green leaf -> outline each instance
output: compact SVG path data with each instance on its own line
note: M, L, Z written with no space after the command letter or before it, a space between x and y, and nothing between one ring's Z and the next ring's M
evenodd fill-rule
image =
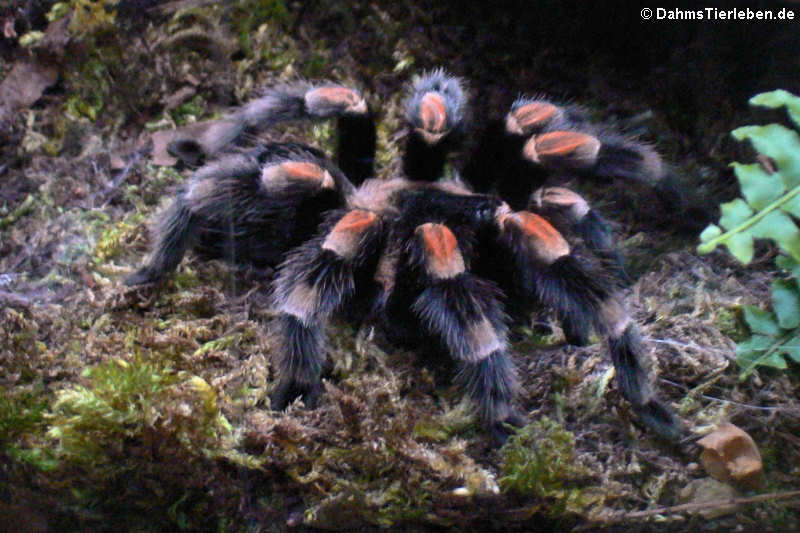
M781 209L786 212L796 217L800 218L800 195L796 195L787 202L781 205Z
M744 264L748 264L752 259L754 254L753 239L751 235L747 233L734 233L724 242L728 248L729 252L738 260Z
M748 139L757 151L771 158L776 164L781 173L786 188L790 189L800 185L800 137L796 132L778 124L769 124L764 126L749 126L741 127L733 131L732 135L738 140Z
M760 164L743 164L735 162L731 164L739 181L742 194L752 208L756 210L762 209L781 196L785 189L780 177L775 174L768 174Z
M762 357L757 360L757 365L770 367L782 370L785 370L788 366L784 358L777 352L767 353Z
M713 224L708 225L700 235L701 242L706 242L711 240L717 237L722 234L722 230L717 226Z
M738 345L736 350L737 358L737 362L744 370L740 375L740 379L744 379L756 366L767 366L784 370L787 366L785 360L775 351L770 351L776 342L774 338L758 335L754 336Z
M784 213L779 211L772 211L767 214L750 229L752 236L756 237L773 239L780 247L794 258L800 260L800 231L790 217Z
M761 335L753 335L752 337L738 344L736 350L737 362L744 370L742 377L746 376L752 369L760 363L760 359L774 343L774 338Z
M721 204L722 215L720 219L720 225L728 230L732 229L741 224L753 215L753 210L740 198L733 200L733 201Z
M775 261L776 265L783 270L789 272L795 279L795 283L800 282L800 262L799 262L790 256L786 255L779 255Z
M770 92L758 94L751 98L749 102L752 105L771 108L778 108L786 105L789 115L796 124L800 127L800 98L784 90L776 90Z
M722 230L717 226L710 223L700 235L701 244L697 248L697 252L700 254L706 254L710 253L716 248L719 242L713 241L722 234Z
M781 354L785 354L795 362L800 363L800 335L798 335L788 341L781 347L779 351Z
M745 320L753 333L775 337L779 335L780 329L771 312L764 311L754 306L744 306Z
M777 317L779 326L784 329L792 329L800 326L800 294L795 283L781 280L773 282L772 289L773 308Z

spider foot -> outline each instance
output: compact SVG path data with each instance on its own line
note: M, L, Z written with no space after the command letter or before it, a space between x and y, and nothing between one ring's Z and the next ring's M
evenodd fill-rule
M198 167L204 164L206 157L206 150L201 143L194 139L186 138L179 138L170 142L167 147L167 152L185 165L192 167Z
M676 415L667 407L660 402L653 399L642 405L634 405L633 408L642 423L648 428L664 439L671 442L675 442L679 440L683 431L682 424Z
M124 280L124 284L128 286L132 286L150 284L158 283L163 277L163 273L155 270L149 267L142 267Z
M314 409L317 405L321 396L323 388L320 381L310 384L304 383L300 383L296 381L282 380L276 387L270 396L270 405L272 410L279 411L284 411L295 399L299 397L305 406L310 409Z
M466 99L461 79L450 76L439 69L428 73L415 79L412 88L412 93L405 105L407 121L416 133L429 145L435 145L452 130L463 128Z
M506 419L492 423L490 428L492 444L494 448L498 448L503 446L510 436L516 433L517 430L526 424L525 418L518 412L515 409Z
M507 133L520 136L527 136L535 133L539 133L552 126L562 124L565 118L563 109L549 102L542 100L520 99L512 105L511 111L506 115L505 122L505 128Z

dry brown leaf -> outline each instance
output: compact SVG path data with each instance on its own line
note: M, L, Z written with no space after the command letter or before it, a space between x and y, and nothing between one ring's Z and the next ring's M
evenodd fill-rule
M56 68L27 60L23 60L16 63L0 85L0 120L11 118L12 114L20 109L28 107L37 101L41 96L44 90L56 82L58 77L58 72Z

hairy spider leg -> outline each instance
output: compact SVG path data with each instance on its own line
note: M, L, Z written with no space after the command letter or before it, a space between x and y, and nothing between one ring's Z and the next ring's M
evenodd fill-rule
M686 208L687 200L680 188L676 177L652 147L617 133L602 131L594 131L590 128L591 133L567 130L548 131L530 136L526 141L522 149L522 158L550 170L569 170L590 178L618 179L643 183L653 188L659 201L670 210L682 210Z
M374 119L365 100L357 90L330 83L311 84L299 82L270 88L263 96L250 102L237 111L216 122L197 139L185 138L177 139L168 146L170 153L185 163L194 166L200 165L230 145L239 142L244 135L269 128L278 123L303 119L318 120L338 118L338 163L346 175L357 184L373 175L376 138Z
M259 267L272 266L281 261L285 252L312 235L322 218L322 212L343 204L341 188L352 187L334 165L300 145L273 144L263 146L246 153L229 155L198 169L189 181L179 189L177 196L156 227L153 250L144 267L126 280L127 285L156 282L175 269L187 249L191 248L204 258L222 258L231 263Z
M465 127L466 96L460 79L448 75L440 69L425 73L414 80L410 89L410 94L405 103L405 116L409 129L403 159L403 173L412 180L431 182L439 179L443 174L448 154L461 142Z
M530 192L546 184L563 172L591 178L620 179L641 182L653 187L658 199L670 210L685 209L686 201L675 176L652 147L608 128L600 127L592 123L584 109L574 105L557 105L544 98L521 97L513 103L509 112L503 120L490 121L465 170L466 179L479 191L485 191L494 186L503 199L515 209L523 209Z
M531 196L527 209L544 217L560 232L567 235L577 235L590 251L606 262L615 274L622 280L631 282L625 271L623 258L616 245L610 222L600 213L596 209L592 208L584 198L570 189L562 187L544 187L536 190Z
M158 282L165 274L174 270L180 262L191 240L194 226L191 211L187 207L183 198L179 197L170 205L162 216L156 229L157 240L145 265L123 281L127 286Z
M642 350L640 336L634 323L613 293L608 274L596 263L583 256L579 259L563 237L548 221L536 214L527 212L514 213L500 210L497 217L501 240L516 260L516 284L519 291L533 302L540 302L555 310L572 334L587 339L592 327L607 336L609 349L617 374L617 380L623 397L629 401L644 424L665 438L675 440L680 434L680 424L673 412L656 398L641 364Z
M284 409L296 396L302 396L305 404L313 404L321 387L321 373L325 355L323 346L325 330L330 315L347 304L356 292L357 286L366 273L373 275L380 249L382 220L375 214L365 210L352 210L348 212L336 211L329 217L320 234L293 250L281 266L273 286L275 306L280 315L278 319L278 336L280 343L274 362L279 379L271 396L271 407L277 410Z
M477 406L480 417L489 427L495 440L502 443L509 434L505 424L522 425L522 419L512 404L520 388L517 372L508 349L506 318L500 302L500 292L494 284L476 277L467 270L466 261L455 235L445 224L425 223L416 227L405 247L393 294L389 298L388 308L390 319L396 319L405 309L426 335L437 340L459 366L458 378L467 395ZM401 312L391 312L401 306Z

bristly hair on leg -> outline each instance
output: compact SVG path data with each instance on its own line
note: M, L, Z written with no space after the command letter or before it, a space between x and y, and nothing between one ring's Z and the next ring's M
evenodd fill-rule
M465 130L467 102L461 79L447 75L443 70L439 69L415 78L411 87L411 94L404 104L405 116L409 130L403 160L403 170L405 175L411 179L419 181L434 181L442 177L447 155L460 142Z
M382 235L380 219L372 213L360 210L337 211L329 215L320 233L291 252L281 266L273 287L273 299L280 316L278 333L282 343L276 357L279 380L272 397L272 409L282 409L298 394L309 400L313 400L310 394L318 390L324 358L324 331L331 314L349 302L356 292L358 271L363 267L373 270Z
M366 102L359 92L354 89L327 82L313 84L306 82L297 82L269 88L262 96L214 123L198 139L180 138L169 144L168 152L191 166L199 165L242 139L245 134L267 129L278 123L302 119L319 120L337 117L343 119L338 126L354 129L353 136L369 134L374 125ZM359 156L370 159L374 156L374 146L368 140L359 144L348 142L357 147Z
M621 334L610 334L608 340L609 349L617 374L617 380L623 397L629 401L644 425L666 440L674 442L681 438L682 424L675 414L658 399L653 392L645 372L641 365L640 360L642 352L641 341L637 328L633 323L629 323Z
M177 267L191 242L194 230L193 216L180 195L171 205L162 216L155 230L156 242L146 264L126 279L124 283L130 286L157 282Z

